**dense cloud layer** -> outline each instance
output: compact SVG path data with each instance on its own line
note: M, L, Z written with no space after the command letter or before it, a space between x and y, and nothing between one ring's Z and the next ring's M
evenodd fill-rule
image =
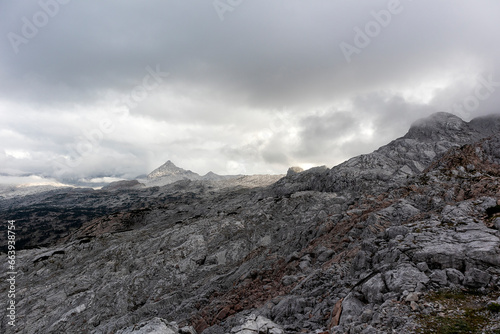
M489 0L474 3L469 1L328 1L318 0L244 1L228 0L206 1L80 1L58 0L18 1L8 0L0 3L0 118L0 174L26 175L33 174L60 180L92 179L110 176L130 178L148 172L169 159L181 166L202 173L284 173L289 165L334 165L354 155L368 152L404 133L414 120L436 111L450 111L467 120L480 115L497 112L500 99L500 35L497 22L500 2Z

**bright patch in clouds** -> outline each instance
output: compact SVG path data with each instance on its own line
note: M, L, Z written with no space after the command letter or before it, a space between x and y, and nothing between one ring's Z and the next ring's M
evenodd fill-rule
M5 155L8 157L12 157L16 159L30 159L31 157L31 156L30 152L21 150L12 150L6 149L5 151Z

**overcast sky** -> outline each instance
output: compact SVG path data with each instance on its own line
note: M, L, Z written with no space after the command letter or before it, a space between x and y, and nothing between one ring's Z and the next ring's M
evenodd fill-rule
M369 1L335 0L222 0L218 1L168 0L133 1L129 0L47 0L33 1L2 0L0 6L0 175L37 175L42 178L64 180L100 180L104 177L129 178L148 173L169 159L181 167L203 174L211 170L220 174L285 173L289 166L335 165L353 156L370 152L405 133L413 121L437 111L449 111L467 120L481 115L500 112L500 30L498 24L500 1L434 0Z

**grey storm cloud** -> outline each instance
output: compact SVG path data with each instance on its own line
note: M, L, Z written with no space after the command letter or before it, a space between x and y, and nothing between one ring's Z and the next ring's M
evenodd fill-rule
M34 173L49 177L61 175L57 162L82 161L65 172L75 178L107 175L129 177L144 173L169 159L184 167L203 173L212 170L223 174L230 166L243 165L248 172L283 172L291 164L336 164L356 154L368 152L404 133L413 120L444 109L466 119L498 111L500 72L498 61L500 49L497 15L500 11L499 1L413 1L409 0L363 1L288 0L274 1L135 1L83 1L57 0L19 1L8 0L0 3L0 154L1 172ZM475 92L484 80L492 82L488 98L476 98ZM112 122L114 131L96 134L102 121ZM151 76L151 69L166 73L156 85ZM278 127L273 123L279 113L284 125Z

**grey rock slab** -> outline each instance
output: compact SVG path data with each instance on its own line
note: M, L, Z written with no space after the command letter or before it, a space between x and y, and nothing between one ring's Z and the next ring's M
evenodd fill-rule
M447 268L446 271L447 277L449 282L458 285L462 284L464 280L464 274L461 272L455 269L451 268Z
M457 228L456 230L446 229L441 229L433 239L419 244L419 249L413 255L413 261L418 262L426 262L434 267L439 267L440 269L453 268L460 270L464 269L465 263L488 264L486 265L500 266L500 241L499 237L491 233L487 227L475 224Z
M409 228L404 226L396 226L392 227L389 227L389 228L385 230L385 235L386 239L392 239L398 236L406 236L409 232Z
M116 334L178 334L178 326L174 323L170 323L163 319L159 318L154 318L150 320L142 321L139 323L117 331Z
M347 324L357 320L357 319L363 312L364 304L360 300L350 295L343 300L342 305L342 311L340 319L340 325Z
M427 276L415 267L411 265L407 264L403 264L394 269L395 270L390 270L384 273L384 279L389 290L395 292L402 292L405 290L415 290L419 283L426 284L428 283L429 279Z
M495 228L495 229L500 230L500 217L496 218L495 219L493 223Z
M491 275L488 273L484 271L480 270L476 268L472 268L472 269L466 271L464 275L464 285L471 288L479 288L484 287L488 285L491 279Z
M379 303L383 302L383 294L387 291L385 283L383 280L382 274L379 273L373 277L363 284L362 289L363 294L367 300L371 303Z
M234 327L231 329L231 333L240 334L258 334L262 333L271 334L283 334L284 332L282 327L269 319L262 316L257 316L252 314L246 318L245 322L240 326Z
M309 305L308 301L304 298L298 296L290 295L284 298L275 306L273 308L271 312L273 319L278 322L286 320L287 318L294 317L299 314L303 313L304 309Z
M290 176L300 173L304 171L304 169L300 167L294 166L295 167L290 167L288 170L286 175L289 176Z
M179 334L197 334L196 330L192 327L190 326L186 326L179 329Z
M430 273L429 278L431 281L433 283L440 287L444 287L447 286L448 281L447 278L447 273L445 270L435 269L437 270L433 270L431 274Z
M411 292L405 297L405 301L410 302L417 302L419 299L419 294L416 292Z
M426 272L430 269L429 268L426 262L420 262L416 264L417 268L421 271L425 273Z

